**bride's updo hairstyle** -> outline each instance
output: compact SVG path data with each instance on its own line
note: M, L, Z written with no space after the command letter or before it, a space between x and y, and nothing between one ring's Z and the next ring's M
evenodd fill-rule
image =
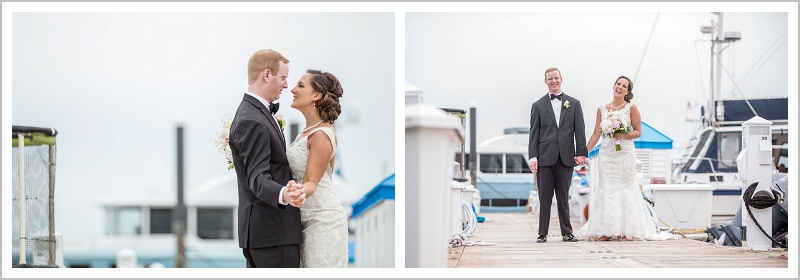
M339 101L343 94L343 90L339 81L334 75L328 72L323 72L318 70L308 69L307 73L312 74L311 83L313 90L322 94L322 98L320 100L316 101L314 105L323 121L333 124L341 113L341 107Z
M630 102L633 98L634 97L633 92L633 84L631 80L627 77L623 75L622 74L615 82L615 83L621 79L625 79L629 82L628 87L628 93L624 98L624 99L626 102Z

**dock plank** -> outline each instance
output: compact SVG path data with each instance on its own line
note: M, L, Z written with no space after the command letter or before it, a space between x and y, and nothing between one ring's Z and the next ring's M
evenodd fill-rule
M547 243L536 243L538 227L538 217L527 213L483 213L486 221L478 225L477 230L467 242L485 243L494 245L475 245L451 248L448 257L448 267L455 268L748 268L788 268L788 259L778 257L783 254L788 255L787 249L774 249L770 251L751 251L741 247L722 246L711 243L688 239L660 241L594 241L562 242L557 217L551 220ZM578 231L583 224L572 222L574 231Z

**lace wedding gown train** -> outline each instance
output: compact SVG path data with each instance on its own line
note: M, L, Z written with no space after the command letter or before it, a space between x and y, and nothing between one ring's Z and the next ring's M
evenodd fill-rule
M621 151L616 151L614 138L603 137L596 166L592 166L599 174L599 183L591 187L591 197L589 207L589 219L575 236L580 240L593 240L598 237L605 236L612 237L623 236L635 240L663 240L676 238L667 232L659 234L657 224L643 198L636 177L636 168L635 147L633 141L628 139L620 139ZM630 124L630 108L634 104L630 103L619 110L626 121ZM608 111L605 105L600 105L602 121L607 118Z
M301 246L301 267L346 267L348 260L347 244L348 236L347 218L344 213L343 208L332 184L332 169L329 165L322 177L313 194L309 197L301 208L301 221L303 229L303 242ZM309 153L308 144L308 137L318 131L322 131L330 138L333 149L331 160L335 156L337 144L332 129L327 127L311 130L307 135L298 137L287 150L287 155L294 180L301 184L305 175Z

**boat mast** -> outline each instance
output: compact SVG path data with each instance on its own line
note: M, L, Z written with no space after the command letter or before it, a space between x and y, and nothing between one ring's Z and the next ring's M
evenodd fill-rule
M715 74L714 81L715 86L712 99L715 103L714 112L716 117L716 121L720 122L724 120L724 107L721 98L721 74L722 64L721 53L723 49L720 43L724 42L723 37L723 12L714 12L717 16L718 20L716 28L716 38L712 42L712 46L716 46L716 54L711 54L716 57L716 67L713 73Z
M721 95L721 84L722 66L721 53L729 46L728 43L732 43L741 39L741 35L738 31L723 32L723 12L713 12L717 17L716 23L713 19L710 26L701 26L701 32L707 34L711 34L711 62L710 67L711 85L710 100L708 104L709 114L705 116L706 121L708 125L715 127L724 120L724 108ZM716 59L716 66L713 64Z

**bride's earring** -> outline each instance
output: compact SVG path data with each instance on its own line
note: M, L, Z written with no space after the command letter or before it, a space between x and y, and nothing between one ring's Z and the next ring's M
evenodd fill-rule
M317 109L316 108L316 102L313 102L313 108Z

